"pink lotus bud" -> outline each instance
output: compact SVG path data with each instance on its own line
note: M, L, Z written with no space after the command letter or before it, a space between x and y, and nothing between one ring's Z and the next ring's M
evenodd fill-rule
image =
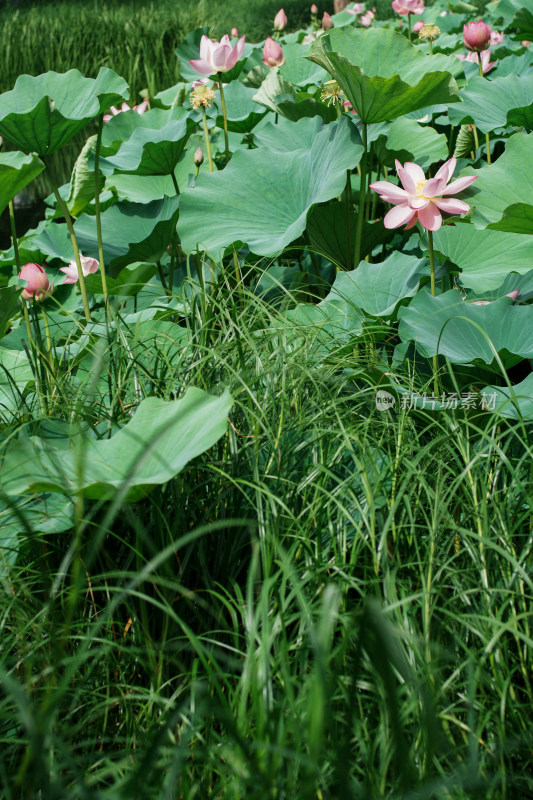
M532 43L528 40L523 40L522 42L521 40L521 45L527 48Z
M276 13L273 26L276 31L283 31L287 24L287 17L285 13L283 8Z
M238 38L239 35L238 28L234 27L231 30L231 36L235 38Z
M520 294L520 290L514 290L504 295L508 297L509 297L514 301L518 300L517 299Z
M317 5L313 3L310 8L311 14L315 15L318 13L318 9Z
M200 167L204 160L204 157L203 152L201 147L198 147L194 154L193 160L196 167Z
M282 48L279 43L268 37L263 48L263 63L269 67L281 66L285 61Z
M478 52L485 50L489 47L490 43L491 28L485 23L481 21L477 22L474 21L464 25L463 30L463 38L465 46L468 50Z
M413 32L417 34L423 28L425 23L423 22L425 21L421 20L417 22L416 22L413 27Z
M24 265L18 275L19 279L27 281L26 287L23 289L21 297L25 300L29 300L33 298L40 301L51 295L54 289L53 285L49 280L44 269L39 265L35 263L29 263Z
M324 13L322 20L322 27L324 30L328 30L334 27L334 24L329 13L325 12Z

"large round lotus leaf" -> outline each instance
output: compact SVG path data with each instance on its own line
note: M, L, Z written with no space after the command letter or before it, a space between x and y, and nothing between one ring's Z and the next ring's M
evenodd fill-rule
M460 278L462 285L478 293L492 290L501 286L507 274L513 271L522 274L529 272L533 265L533 238L514 233L488 230L479 230L470 224L458 224L454 226L446 225L433 234L435 249L462 270Z
M509 55L497 64L496 77L503 77L509 75L525 76L529 74L530 78L533 71L533 51L529 48L519 55L517 54Z
M105 123L102 135L102 147L101 152L102 156L115 155L122 144L128 140L138 128L146 128L159 130L172 120L178 120L186 118L189 113L183 108L177 106L171 109L154 108L141 114L133 110L128 110L115 115Z
M251 131L265 113L265 108L259 104L253 99L256 92L254 88L245 87L240 81L234 81L224 88L224 96L226 105L228 129L233 132L244 133ZM221 129L223 126L223 117L221 111L217 116L217 124ZM221 104L219 94L217 91L216 103L219 109L221 109Z
M433 104L458 102L459 92L454 76L462 71L462 63L452 56L437 55L425 56L407 41L405 37L390 30L382 29L359 30L354 28L345 28L338 30L332 30L315 41L310 58L325 68L338 82L362 121L366 123L385 121Z
M75 257L70 241L66 224L44 219L40 221L37 228L30 230L18 240L20 260L25 263L32 262L40 263L44 260L51 261L58 259L66 263ZM15 260L13 248L4 253L0 263L13 264Z
M432 127L420 125L416 120L402 117L394 120L390 123L387 134L380 136L374 146L374 150L379 160L388 165L393 165L396 158L402 163L406 161L414 161L425 170L434 162L446 159L448 152L448 143L444 134L438 134Z
M295 43L283 45L283 54L285 58L285 63L280 68L280 73L283 79L297 86L306 87L312 85L319 85L330 79L328 73L320 66L311 62L307 57L311 51L311 47Z
M101 68L96 79L85 78L78 70L72 69L65 73L50 72L34 77L23 75L18 78L13 90L0 95L0 133L22 150L45 156L57 150L76 135L87 123L105 111L112 105L123 101L128 95L128 86L125 80L109 69Z
M405 298L413 296L417 291L421 276L429 274L427 259L421 259L398 252L394 252L384 262L370 264L362 260L355 270L338 273L332 288L325 301L341 298L350 304L363 310L368 314L379 317L389 317L393 315L398 303Z
M474 184L460 195L476 208L471 221L479 228L485 228L489 225L496 230L502 229L510 232L525 233L533 233L533 229L527 229L527 220L533 218L533 205L531 188L533 184L533 133L527 134L516 133L508 139L505 151L494 164L484 166L478 170L467 170L466 174L470 173L479 176ZM522 208L505 212L512 206L520 204Z
M94 499L112 499L121 487L128 486L124 500L132 501L143 496L155 486L166 483L181 471L188 462L215 444L225 433L232 400L227 390L219 397L213 396L197 388L189 388L181 399L169 402L153 397L142 400L133 417L121 430L110 438L97 440L89 436L79 434L72 440L61 425L51 420L40 435L25 435L23 430L17 439L12 439L6 450L2 473L3 490L9 495L19 495L40 490L65 493L69 496L81 494Z
M283 118L279 119L277 124L268 122L262 126L260 130L254 133L254 142L259 148L263 148L273 153L291 153L296 150L310 149L316 136L324 127L319 117L302 119L296 123Z
M533 127L533 81L530 76L519 77L515 75L499 78L497 77L490 81L480 76L471 80L461 94L463 100L462 104L455 104L449 107L449 117L451 125L457 125L465 123L473 123L484 133L509 125L521 126L530 131Z
M400 309L399 335L404 342L414 341L421 352L428 357L438 354L448 357L452 363L469 363L475 360L481 360L488 364L494 362L495 352L505 351L526 358L533 358L533 306L514 305L511 298L503 297L492 303L480 306L464 301L459 291L452 290L433 298L427 291L419 292L408 307Z
M105 210L101 215L102 234L105 263L109 267L112 277L116 277L123 267L136 261L145 262L154 262L160 259L168 246L178 211L179 197L173 196L146 204L118 203ZM86 256L98 257L98 248L95 217L83 214L76 222L74 227L80 250Z
M39 174L43 170L45 166L37 156L29 154L27 155L21 152L0 152L0 214L4 211L10 200L17 194Z
M184 252L190 253L198 249L206 250L213 258L218 259L227 247L237 241L247 243L252 251L259 255L275 255L304 232L308 212L313 204L326 201L342 193L346 180L346 170L354 168L361 158L362 148L357 130L348 119L340 118L337 124L321 127L314 137L310 148L295 149L291 152L274 152L264 147L253 150L238 150L228 165L222 172L200 176L196 187L182 192L178 230ZM296 148L299 148L300 131L307 129L316 129L316 120L303 119L294 125Z

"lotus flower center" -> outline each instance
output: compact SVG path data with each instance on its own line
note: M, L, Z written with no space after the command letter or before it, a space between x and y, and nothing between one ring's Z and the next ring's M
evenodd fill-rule
M424 196L423 191L425 185L427 181L426 180L423 180L416 182L416 193L417 197L422 197Z

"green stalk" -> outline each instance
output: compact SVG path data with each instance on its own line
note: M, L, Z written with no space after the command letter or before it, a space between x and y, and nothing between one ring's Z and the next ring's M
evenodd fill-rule
M360 163L360 185L357 222L355 247L354 254L354 269L359 265L361 248L363 225L365 206L366 182L367 160L367 124L361 121L362 129L363 154Z
M209 171L213 173L213 166L211 150L210 142L209 137L205 107L202 105L202 117L204 133L208 158L209 167Z
M346 267L348 271L352 269L351 257L352 259L351 231L350 227L351 215L353 212L353 203L351 187L351 170L347 169L347 178L345 190L345 195L344 199L345 203L346 223L347 256L347 262Z
M411 41L411 15L412 14L408 13L408 39L410 43Z
M176 191L176 195L179 196L180 194L180 192L176 177L173 171L172 170L171 175L172 179L175 191Z
M489 131L485 134L486 140L486 151L487 165L491 165L490 141ZM481 55L482 54L478 53L478 61L479 71L482 78L485 78L483 71L481 59Z
M91 317L88 302L87 294L78 245L71 216L67 206L61 197L56 183L51 172L48 163L48 175L57 203L63 214L70 236L78 272L80 288L86 321L90 323Z
M106 312L109 315L109 299L105 269L101 225L100 202L99 169L99 163L103 125L103 115L100 115L99 121L95 154L95 206L96 228L97 237L100 272Z
M430 39L428 40L429 44L429 47L430 55L433 55L433 49L432 40Z
M18 246L18 242L16 230L15 221L13 201L9 200L9 214L12 238L15 257L15 261L17 269L19 273L21 269L20 256Z
M433 237L432 231L428 230L428 246L429 252L431 281L430 286L431 290L431 294L434 298L436 295L435 270L434 258ZM439 394L438 371L438 359L436 353L433 357L434 389L434 394L437 398Z
M227 121L226 108L223 88L222 83L222 73L220 72L218 73L219 81L219 85L221 100L223 119L224 127L225 147L225 151L226 163L228 163L230 155L229 150L229 143Z

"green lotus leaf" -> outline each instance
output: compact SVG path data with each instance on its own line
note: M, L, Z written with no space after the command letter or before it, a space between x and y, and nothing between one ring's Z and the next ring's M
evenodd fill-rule
M89 164L89 160L96 150L97 136L94 135L88 138L74 166L71 177L69 194L66 200L67 205L72 216L76 217L94 201L95 197L95 182L94 163L92 170ZM105 182L103 175L99 172L99 189L102 190Z
M307 221L306 231L311 248L330 259L333 263L345 269L351 269L353 265L354 249L357 217L350 208L347 214L346 204L342 201L335 200L326 205L322 204L313 207L309 213ZM361 248L360 254L362 259L373 250L375 246L384 242L387 238L391 238L391 232L384 227L381 221L369 222L365 220L363 224Z
M279 71L282 78L295 86L300 86L304 88L313 85L319 85L330 79L328 73L320 66L311 62L307 57L311 51L311 46L303 46L300 44L292 43L283 46L283 54L285 58L285 63L281 66Z
M451 290L434 298L426 291L420 291L407 307L400 310L399 336L404 342L414 341L422 354L428 357L438 354L445 356L453 363L471 363L477 359L491 365L496 353L506 352L526 358L533 358L533 306L514 305L511 298L503 297L487 305L477 305L464 301L459 291Z
M40 221L37 228L30 230L18 240L21 263L35 262L40 263L44 260L51 261L55 259L68 263L74 256L73 250L70 241L66 224L45 219ZM14 250L11 248L3 253L0 263L15 264Z
M128 487L125 500L132 501L145 495L155 486L166 483L180 472L189 461L207 450L223 436L227 427L227 419L233 400L227 390L219 397L213 396L197 388L188 388L181 399L169 402L153 397L142 400L133 417L124 427L110 438L97 440L79 431L74 437L66 435L65 426L59 421L49 420L40 435L25 435L24 431L6 447L2 475L3 490L9 495L22 495L28 492L45 491L58 492L71 496L81 494L94 499L112 499L123 484Z
M533 82L530 76L522 76L510 75L506 77L496 77L490 81L480 76L472 79L461 93L463 103L452 105L449 110L449 117L451 125L457 125L465 123L474 123L481 132L485 133L507 125L523 126L528 130L533 129Z
M21 394L34 379L32 367L26 353L22 350L15 350L1 346L0 351L0 420L6 423L11 421L12 413L20 408ZM16 287L18 296L20 294L20 287ZM26 335L26 344L28 344Z
M0 338L2 338L9 327L11 319L20 308L20 301L21 289L17 286L0 287Z
M174 196L144 204L139 204L120 202L112 206L101 214L102 236L105 262L112 276L116 277L122 268L136 261L145 262L155 262L160 259L169 243L178 212L179 197ZM98 250L95 217L84 214L75 222L75 230L81 252L87 256L98 257Z
M27 155L21 152L0 152L0 215L4 210L9 202L45 168L43 162L35 155L29 154Z
M488 386L483 389L482 392L490 409L495 411L502 416L515 419L524 419L529 420L533 419L533 373L528 375L525 379L518 384L510 388L506 386Z
M469 224L458 224L454 226L446 225L433 234L435 249L462 270L460 278L462 285L478 293L493 290L500 286L508 273L512 271L521 274L529 272L533 265L533 239L519 234L488 230L479 230Z
M107 290L110 295L125 296L133 296L143 289L146 283L148 283L157 271L157 267L153 264L146 263L136 264L135 263L123 269L117 278L112 278L108 276L106 277ZM87 275L85 280L87 291L92 294L103 294L101 275L98 273Z
M246 133L252 130L259 121L265 115L265 108L254 100L255 89L246 87L238 81L234 81L224 88L224 94L226 106L228 130L239 133ZM223 127L223 117L221 111L216 116L217 125L221 128ZM221 108L220 100L217 95L217 106Z
M454 76L463 70L460 62L452 56L435 55L426 57L407 41L405 37L390 30L344 28L333 30L315 40L310 58L322 66L335 78L363 122L370 123L385 121L433 104L458 102L459 92Z
M314 97L304 92L298 94L292 85L283 79L277 68L272 68L253 98L255 102L292 121L297 121L304 117L320 116L324 122L330 122L337 118L337 113L334 107L328 107L325 103L317 101Z
M523 7L519 7L512 22L512 28L515 32L515 38L521 40L525 39L531 41L533 38L533 14L531 8Z
M378 138L374 151L379 159L387 165L393 165L396 158L402 163L413 160L425 170L433 163L447 158L448 150L448 143L444 134L438 134L432 127L420 125L417 121L402 117L394 120L390 123L387 134Z
M87 123L104 112L112 105L128 98L128 87L124 79L108 68L101 68L96 79L85 78L78 70L72 69L65 73L48 72L35 77L23 74L17 79L14 89L0 95L0 133L22 150L46 156L56 151L83 129Z
M124 173L116 173L106 178L106 187L114 191L119 200L125 200L134 203L149 203L160 199L164 196L169 197L175 195L175 189L172 179L170 175L140 175Z
M519 55L516 54L510 55L498 62L496 74L498 78L510 75L523 76L530 75L533 71L533 51L529 48Z
M346 181L346 170L354 168L361 157L362 147L357 130L350 120L341 118L336 126L321 126L318 120L306 118L294 124L296 144L300 137L301 129L316 131L310 148L295 149L291 152L273 152L264 147L253 150L238 150L222 172L200 175L195 188L182 192L178 231L184 251L190 253L198 249L204 249L216 259L235 241L246 242L254 253L261 255L272 255L280 252L304 231L308 212L312 205L329 200L342 192Z
M478 176L476 182L461 194L461 198L471 202L475 209L471 222L479 228L485 228L489 226L493 229L520 233L524 233L524 221L533 215L531 189L533 182L533 133L528 134L516 133L508 139L505 151L494 164L484 166L478 170L466 170L464 174L473 174ZM520 208L516 209L518 218L514 224L515 215L512 211L506 215L506 210L520 203Z
M402 299L413 296L417 291L421 276L428 274L427 260L418 258L394 251L384 262L370 264L362 260L355 270L338 273L331 290L324 302L339 298L373 316L382 317L391 317Z

